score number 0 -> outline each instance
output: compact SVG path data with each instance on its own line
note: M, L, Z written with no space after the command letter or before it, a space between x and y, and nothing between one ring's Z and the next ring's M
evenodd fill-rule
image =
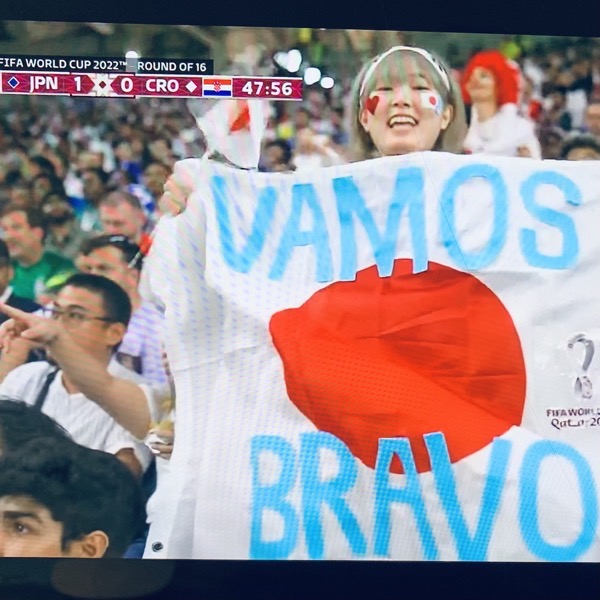
M291 82L282 82L270 80L268 85L269 89L269 94L275 96L279 95L292 96L293 90ZM242 87L242 91L246 94L252 95L255 94L259 95L263 92L264 82L259 80L260 81L249 81Z

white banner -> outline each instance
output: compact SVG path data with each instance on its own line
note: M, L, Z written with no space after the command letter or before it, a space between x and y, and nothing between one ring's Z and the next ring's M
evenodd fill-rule
M195 159L177 164L177 177L195 190L183 215L162 221L152 251L150 283L166 310L170 334L167 349L177 388L176 438L167 508L151 530L149 544L161 542L165 558L558 561L599 561L600 397L600 253L600 170L596 164L422 153L294 174L250 173Z

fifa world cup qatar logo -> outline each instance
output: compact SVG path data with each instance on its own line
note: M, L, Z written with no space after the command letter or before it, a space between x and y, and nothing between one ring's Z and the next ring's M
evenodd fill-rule
M575 395L578 400L590 400L593 396L593 385L588 375L589 369L594 355L595 349L593 341L584 334L577 334L570 339L568 343L568 349L573 352L576 372L576 376L574 386L574 391ZM583 355L581 354L580 347L583 347Z

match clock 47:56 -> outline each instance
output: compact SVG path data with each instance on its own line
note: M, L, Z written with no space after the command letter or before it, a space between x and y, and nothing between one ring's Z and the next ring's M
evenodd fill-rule
M246 78L236 77L233 81L233 98L254 98L276 100L302 100L303 92L303 82L302 78Z

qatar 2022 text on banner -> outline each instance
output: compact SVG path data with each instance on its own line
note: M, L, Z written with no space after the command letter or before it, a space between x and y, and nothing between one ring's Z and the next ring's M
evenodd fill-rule
M174 173L194 188L184 213L161 221L151 254L149 280L155 296L164 304L170 332L167 349L178 393L177 446L173 455L170 511L153 524L148 540L161 539L167 558L531 561L599 561L600 399L600 311L600 170L592 163L449 155L436 152L385 158L294 174L252 173L198 158L179 162Z

